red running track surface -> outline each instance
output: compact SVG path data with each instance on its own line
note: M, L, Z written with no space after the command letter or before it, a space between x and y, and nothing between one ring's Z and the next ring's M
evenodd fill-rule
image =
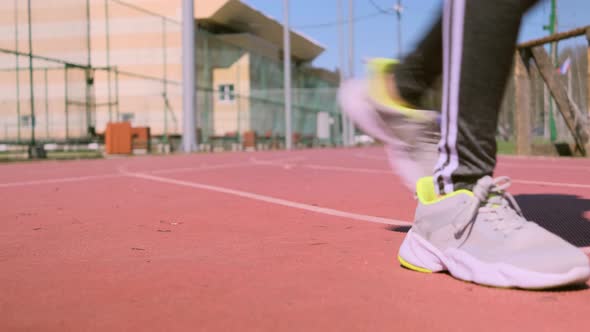
M423 274L401 269L395 258L416 203L388 168L381 148L366 148L193 155L62 162L41 162L0 165L0 216L3 223L0 234L0 331L28 330L43 331L318 331L423 331L427 330L536 331L581 330L590 323L587 307L590 300L590 289L581 288L531 292L488 288L458 281L445 274ZM590 160L500 157L498 173L514 177L512 190L528 216L587 251L590 244Z

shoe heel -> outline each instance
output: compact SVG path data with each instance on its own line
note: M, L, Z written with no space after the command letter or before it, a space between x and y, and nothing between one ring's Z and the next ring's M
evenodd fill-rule
M438 250L410 230L407 235L402 244L399 251L398 258L399 263L404 267L417 272L428 273L439 272L446 269L442 261L436 253Z

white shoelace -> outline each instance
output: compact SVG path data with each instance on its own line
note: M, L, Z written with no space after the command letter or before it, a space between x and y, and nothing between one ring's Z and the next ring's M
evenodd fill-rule
M479 203L474 206L474 210L469 221L457 234L462 234L479 216L479 220L492 223L494 230L500 231L507 234L515 230L521 229L527 221L524 216L520 208L511 194L505 191L510 186L511 182L510 178L506 176L499 177L494 179L487 176L478 181L473 190L473 192Z

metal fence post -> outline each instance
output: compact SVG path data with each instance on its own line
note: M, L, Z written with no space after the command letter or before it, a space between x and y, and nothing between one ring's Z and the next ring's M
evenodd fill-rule
M530 122L531 124L530 109L530 80L526 63L524 62L529 60L523 57L519 51L516 51L515 56L515 67L514 71L515 91L515 99L516 99L514 116L516 145L516 154L521 155L531 155L531 143L530 139L531 133Z
M34 146L36 144L35 139L35 135L36 119L35 114L34 91L34 82L33 65L32 34L31 11L31 0L28 0L28 5L27 9L28 15L28 38L29 50L28 54L29 58L29 77L30 95L31 117L31 135L30 146Z
M284 74L284 87L285 109L285 144L288 151L292 149L292 127L291 93L291 62L289 16L289 0L283 0L283 7L284 20L283 29L283 52Z
M196 103L195 98L196 90L195 69L195 31L194 4L194 0L183 0L182 27L182 50L183 82L183 129L182 144L184 153L189 153L197 150L195 122Z
M108 4L109 0L104 0L105 20L105 29L106 55L107 77L107 88L108 106L109 122L113 121L112 120L112 110L111 89L111 78L110 55L110 36L109 13L109 8Z

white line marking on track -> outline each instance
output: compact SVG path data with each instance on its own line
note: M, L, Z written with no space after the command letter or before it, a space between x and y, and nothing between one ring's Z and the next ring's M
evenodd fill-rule
M136 173L129 173L122 170L123 175L164 183L171 184L222 193L241 197L264 202L327 215L368 222L398 226L412 226L413 223L406 221L373 216L343 211L334 209L319 207L311 205L264 195L222 187L193 182L171 179L146 174ZM580 247L581 250L588 255L590 255L590 246L588 247Z
M542 165L526 165L513 163L503 162L500 161L498 164L498 167L514 168L537 169L554 169L565 170L586 171L586 172L590 171L590 167L577 166L561 165L555 165L546 163Z
M160 174L179 173L196 171L209 170L223 169L232 168L238 168L242 167L255 166L251 163L247 162L241 162L237 163L231 163L215 165L203 165L196 167L173 168L167 169L163 169L148 171L147 172L151 174Z
M38 185L49 184L71 182L76 182L83 181L100 179L117 177L121 177L121 174L107 174L103 175L82 176L78 177L58 178L53 179L37 180L17 182L7 183L0 183L0 188L25 186Z
M556 165L552 163L547 163L547 161L553 162L557 162L559 160L555 158L539 158L511 157L504 156L499 159L498 167L514 168L537 169L553 169L568 170L585 171L590 172L590 166L586 167L587 166L561 165ZM361 153L358 153L353 156L363 159L376 160L382 160L387 161L387 156L373 155ZM501 161L501 159L506 159L514 161L523 160L539 160L546 161L542 165L528 164L520 164L512 162L505 162Z
M308 158L304 157L300 156L301 157L295 157L279 159L271 160L262 160L254 158L255 157L250 158L250 162L257 165L262 165L283 166L292 166L293 161L294 162L306 160Z
M517 155L501 154L497 156L500 159L526 160L537 161L549 161L570 160L582 160L578 157L562 156L529 156Z
M521 160L538 161L543 161L558 162L566 160L583 160L578 157L574 157L560 156L559 157L553 156L524 156L503 154L499 154L498 157L499 160L505 159L506 160L512 160L517 161ZM386 156L378 153L373 153L359 152L355 154L355 157L366 159L387 160ZM378 148L374 148L373 151L379 150ZM578 167L577 165L573 167Z
M393 174L392 171L388 171L383 169L359 168L349 167L332 166L326 165L319 165L307 164L302 166L308 168L320 170L333 171L342 171L362 173L389 174ZM582 184L559 182L554 182L531 180L512 179L512 182L515 183L527 185L531 185L552 186L557 187L580 188L590 188L590 184Z
M0 183L0 188L25 186L71 182L75 182L118 177L127 176L165 183L222 193L283 206L328 215L350 219L382 224L398 226L411 226L412 222L367 215L327 208L319 207L303 203L228 188L166 178L140 173L133 173L120 169L118 174L109 174L38 180L7 183ZM315 165L302 165L305 167L313 169L328 170L336 170L369 173L382 173L391 174L391 172L385 170L341 167L337 166ZM560 186L582 188L590 188L590 185L538 181L514 180L515 183L540 185ZM268 161L245 163L206 166L198 168L189 168L192 170L243 166L255 164L282 166L278 163L285 160L276 161ZM590 256L590 246L580 248L583 252ZM160 171L177 171L182 169L169 169Z
M129 176L158 182L177 185L227 194L240 197L288 207L317 213L339 217L369 222L399 226L411 226L412 223L405 221L379 217L349 212L316 206L259 194L222 187L193 182L178 180L139 173L132 173L121 170L122 174Z
M249 167L262 165L281 166L288 166L287 162L301 161L307 158L301 157L293 157L291 158L287 158L271 160L262 160L251 158L247 161L243 161L234 163L230 163L214 165L204 165L193 167L174 168L168 169L164 169L149 171L145 171L145 173L154 174L159 174L180 173L197 171L210 170L223 169L234 168Z
M157 174L178 173L196 171L221 169L247 167L258 166L284 166L281 162L296 161L307 159L304 157L290 157L292 158L287 158L272 160L251 160L233 163L213 165L203 165L196 167L174 168L144 171L151 174ZM92 175L86 176L45 179L4 183L0 183L0 188L27 186L50 184L85 181L124 176L119 173L114 173L112 174Z
M366 173L383 174L393 175L394 172L380 169L363 168L335 166L321 165L308 164L304 164L303 167L312 169L321 170L345 171L352 172Z
M590 184L576 184L572 183L554 182L538 181L532 180L528 180L512 179L513 184L514 183L523 184L533 185L550 186L562 187L577 188L590 188Z

